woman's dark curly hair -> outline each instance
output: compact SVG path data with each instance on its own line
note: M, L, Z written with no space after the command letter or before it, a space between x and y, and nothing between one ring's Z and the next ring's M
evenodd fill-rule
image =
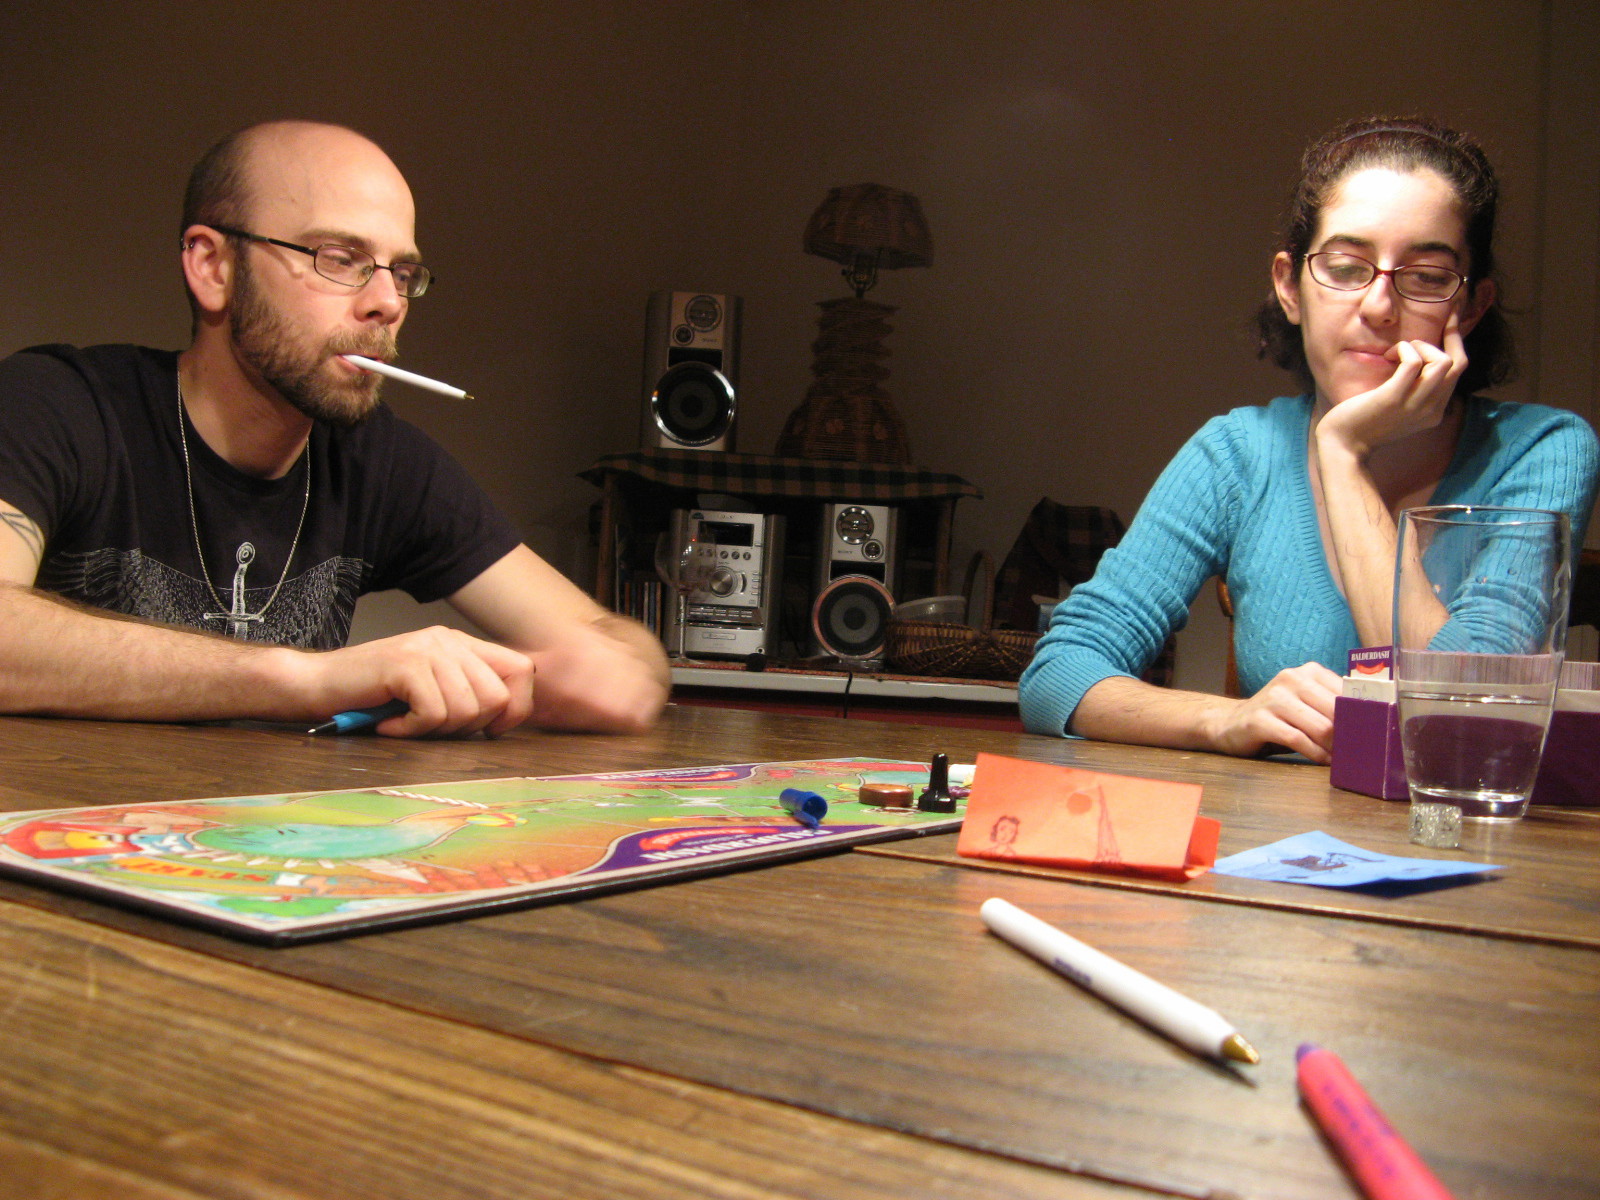
M1404 172L1432 169L1451 185L1465 211L1471 288L1494 275L1493 237L1498 191L1497 178L1481 146L1473 138L1425 117L1376 117L1348 122L1311 144L1302 156L1300 179L1291 197L1281 250L1290 256L1296 275L1306 258L1322 212L1339 181L1355 171L1378 167ZM1457 392L1470 393L1509 381L1517 371L1511 330L1496 301L1463 340L1469 363L1457 384ZM1269 294L1254 318L1259 355L1290 371L1308 392L1315 388L1304 350L1300 328L1288 320L1274 292Z

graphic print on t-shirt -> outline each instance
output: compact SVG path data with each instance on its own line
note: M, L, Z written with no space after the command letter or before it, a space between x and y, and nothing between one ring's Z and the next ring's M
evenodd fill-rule
M121 551L110 548L91 552L54 554L42 565L37 586L90 605L151 620L228 634L241 639L316 649L334 649L344 645L366 565L359 559L336 556L284 580L276 598L272 599L276 578L251 587L246 576L255 548L246 541L235 554L236 569L228 587L218 591L229 607L222 612L206 583L136 551Z

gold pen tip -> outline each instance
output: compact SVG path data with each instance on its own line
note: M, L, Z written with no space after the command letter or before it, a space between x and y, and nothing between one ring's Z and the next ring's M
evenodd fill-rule
M1239 1035L1235 1034L1227 1038L1221 1048L1222 1055L1228 1059L1254 1065L1260 1062L1260 1057L1257 1051Z
M463 399L466 401L471 401L476 400L474 396L470 394L463 394Z

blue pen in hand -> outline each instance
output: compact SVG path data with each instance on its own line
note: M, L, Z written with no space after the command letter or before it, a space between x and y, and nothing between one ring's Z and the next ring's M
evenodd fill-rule
M409 712L409 705L404 700L394 699L381 705L370 708L346 711L337 714L331 719L308 730L309 735L349 733L372 728L383 720Z
M822 818L826 816L828 805L826 800L819 794L811 791L790 788L782 790L779 800L783 808L808 829L817 829Z

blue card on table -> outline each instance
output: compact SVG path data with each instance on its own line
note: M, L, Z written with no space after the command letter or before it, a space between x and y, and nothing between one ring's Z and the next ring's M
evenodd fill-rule
M1359 887L1390 883L1411 883L1503 869L1495 864L1393 856L1350 845L1320 831L1312 831L1219 859L1212 869L1215 873L1256 879L1330 887Z

